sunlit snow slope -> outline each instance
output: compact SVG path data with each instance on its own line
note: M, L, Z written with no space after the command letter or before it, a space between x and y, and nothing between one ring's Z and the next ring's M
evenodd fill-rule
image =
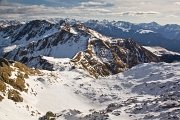
M89 74L82 70L78 69L71 69L71 64L69 60L65 59L56 59L47 57L45 58L55 65L59 62L59 71L57 67L55 71L40 70L40 73L36 74L28 74L29 78L24 78L25 87L26 91L17 88L7 82L4 82L1 78L1 86L5 84L6 88L0 91L0 95L4 98L0 103L0 115L2 120L20 120L18 119L34 120L47 118L49 119L54 118L58 120L80 120L78 119L87 120L98 119L103 120L107 119L114 120L124 119L128 120L137 119L160 119L164 120L169 119L176 120L180 119L180 71L180 63L148 63L140 64L124 72L104 78L93 79ZM18 73L25 74L18 67L14 66L14 63L9 63L9 67L13 69L8 78L17 78ZM15 96L9 95L9 89L16 90L23 99L22 101L14 101Z

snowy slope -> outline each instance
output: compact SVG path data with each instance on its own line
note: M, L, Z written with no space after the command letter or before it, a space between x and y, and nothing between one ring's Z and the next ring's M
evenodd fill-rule
M29 84L28 92L23 92L19 91L23 98L23 102L14 102L3 95L3 92L0 93L4 98L0 104L0 113L1 119L9 120L13 119L14 120L24 119L31 120L36 120L45 115L50 118L55 118L58 120L80 120L78 119L87 120L98 119L103 120L107 119L114 120L124 119L128 120L137 119L160 119L164 120L169 119L176 120L180 119L180 109L179 111L180 103L180 63L145 63L136 66L124 72L106 77L95 79L89 76L89 73L79 69L60 69L56 68L56 71L51 71L41 70L41 75L32 75L24 81ZM66 66L66 68L71 68L71 63L66 59L55 59L51 57L44 57L56 66L56 64L61 62L61 67ZM52 111L54 114L50 114Z
M20 61L24 57L31 58L32 56L36 56L43 55L57 57L57 58L62 57L67 57L72 58L76 53L85 49L86 47L87 42L89 38L88 34L83 34L83 30L77 34L76 30L80 30L82 28L75 28L76 26L72 27L67 24L65 24L63 20L56 24L49 23L48 21L41 21L35 20L37 21L31 21L17 29L15 32L11 33L12 35L7 34L9 33L3 32L3 36L7 35L9 38L5 40L1 39L2 43L5 47L1 47L1 56L5 55L8 59ZM13 45L12 48L8 46ZM11 36L16 36L14 37L9 37Z
M58 32L59 26L57 25L62 23L57 23L56 25L45 20L35 20L22 24L15 24L6 27L0 30L1 43L0 47L3 46L16 45L20 45L32 42L32 41L36 41L40 39L44 38L53 34L57 32Z

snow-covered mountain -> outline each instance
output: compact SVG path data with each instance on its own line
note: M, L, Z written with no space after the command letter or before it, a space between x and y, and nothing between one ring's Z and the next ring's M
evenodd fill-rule
M155 22L150 22L152 23L141 23L138 25L145 29L152 30L155 32L162 34L163 36L169 39L175 39L180 40L180 26L176 24L172 24L160 25L159 24Z
M0 115L2 120L20 120L18 119L35 120L44 119L50 120L54 119L59 120L107 120L119 120L123 119L127 120L138 119L153 119L168 120L166 119L176 120L180 119L180 109L179 111L180 103L180 68L180 63L146 63L140 64L128 70L115 75L111 75L108 77L104 77L96 79L92 78L86 71L79 69L71 69L70 59L62 58L44 57L48 62L53 64L55 71L39 70L30 68L18 62L6 61L8 60L0 58Z
M102 34L109 36L125 38L131 38L135 40L137 42L142 45L149 46L160 46L172 51L179 52L180 52L180 41L179 43L180 37L180 26L178 25L172 24L168 24L163 26L158 24L154 22L149 23L145 23L135 24L127 22L121 21L111 21L105 20L101 21L95 20L88 20L90 21L85 21L84 24L85 25L88 27L90 27L95 30Z
M15 26L19 24L25 24L26 22L27 21L23 21L11 20L13 21L5 20L0 20L0 29L4 28L8 26Z
M107 76L121 72L136 65L140 63L157 62L164 61L156 55L145 49L130 39L126 39L110 37L105 36L97 32L92 29L85 26L79 22L68 22L61 20L57 23L52 23L48 21L44 20L34 20L22 25L12 26L7 27L1 30L2 41L1 47L1 51L0 55L8 59L22 62L31 67L34 67L42 69L46 69L50 70L53 66L49 63L45 62L42 56L46 56L58 58L72 58L71 62L75 65L73 66L76 67L87 70L90 74L96 77L101 76Z
M0 74L0 119L7 120L17 120L21 119L32 120L104 120L108 119L113 120L126 119L124 120L141 119L160 119L164 120L169 119L176 120L180 119L180 91L180 66L180 54L172 52L160 47L142 46L130 39L111 37L106 36L98 32L91 28L87 27L79 21L67 19L53 20L36 20L25 22L10 22L6 21L6 25L2 26L0 30L0 58ZM127 22L120 23L103 21L102 26L106 23L109 24L116 24L123 32L128 33L135 25ZM157 33L152 30L143 29L142 26L135 31L139 34L144 35ZM169 63L162 63L164 62L171 62Z

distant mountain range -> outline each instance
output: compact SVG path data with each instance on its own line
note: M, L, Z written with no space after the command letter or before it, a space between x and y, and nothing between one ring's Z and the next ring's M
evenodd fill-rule
M157 22L145 23L135 24L127 22L121 21L115 22L117 21L111 21L111 22L106 20L102 21L95 20L91 20L84 22L84 24L85 26L90 27L95 30L102 34L109 36L116 37L127 38L131 38L135 40L137 42L142 45L151 46L160 46L172 51L179 52L180 52L180 30L180 26L175 24L168 24L163 26L156 23Z

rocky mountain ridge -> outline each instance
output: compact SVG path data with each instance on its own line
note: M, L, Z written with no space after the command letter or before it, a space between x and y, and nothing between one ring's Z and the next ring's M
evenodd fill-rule
M48 21L44 20L34 20L25 24L21 24L10 26L4 28L0 31L1 39L1 48L0 56L8 59L22 62L31 67L43 69L54 70L51 64L47 62L47 60L43 59L43 56L47 56L57 58L70 58L72 63L73 68L80 68L85 70L95 77L102 76L107 76L121 72L141 63L155 62L166 61L150 51L144 48L135 42L131 39L127 39L111 37L108 37L99 33L92 29L87 27L79 22L67 22L64 20L62 20L57 23L52 23Z

